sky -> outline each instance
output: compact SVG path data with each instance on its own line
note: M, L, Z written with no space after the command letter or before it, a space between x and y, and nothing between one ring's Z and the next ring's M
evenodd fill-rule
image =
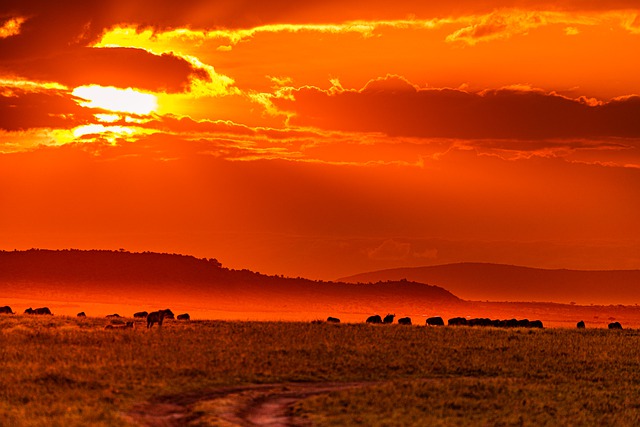
M179 253L217 259L226 267L326 280L372 270L471 261L573 269L639 269L640 263L640 10L637 1L464 0L455 2L393 1L170 1L5 1L0 4L0 249L119 249Z

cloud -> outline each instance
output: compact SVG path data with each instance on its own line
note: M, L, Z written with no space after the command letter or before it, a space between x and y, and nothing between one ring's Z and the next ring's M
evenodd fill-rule
M537 140L555 138L640 137L640 95L614 99L608 102L597 102L583 98L574 99L525 87L496 89L474 92L468 92L457 89L441 89L419 88L400 76L388 75L383 78L372 80L360 90L324 90L314 87L291 88L283 98L271 100L275 106L292 114L290 121L292 125L317 127L322 129L361 132L381 132L391 136L410 136L428 138L468 138L473 139L492 138Z
M571 36L580 34L580 30L578 28L571 26L569 26L565 28L565 34Z
M611 4L609 9L598 10L585 7L576 9L569 7L564 8L550 7L546 9L532 8L506 9L497 9L487 14L470 15L459 18L454 22L465 25L445 37L447 42L473 45L482 42L509 38L518 35L526 35L531 31L544 26L559 25L563 27L566 35L579 35L581 26L588 26L605 25L612 28L621 27L632 33L640 33L640 26L637 13L632 12L636 7L618 9L623 6Z
M411 253L411 244L398 242L392 239L385 240L385 241L375 248L369 250L368 255L371 259L388 261L391 260L393 261L407 259Z
M78 1L69 1L64 6L54 3L26 0L19 2L3 2L0 8L0 17L8 17L0 32L0 74L18 75L33 80L56 81L67 86L77 86L89 84L98 84L103 86L130 87L155 91L182 92L191 87L192 83L205 84L212 81L211 71L204 66L167 51L157 55L143 49L129 48L97 49L89 47L100 38L105 30L119 23L128 15L127 8L116 2L83 3ZM152 16L153 11L146 15L140 10L135 22L143 22Z
M633 34L637 34L636 35L640 34L640 13L638 13L634 15L629 15L628 19L623 24L626 29Z
M78 105L77 100L66 91L57 89L34 91L26 90L22 88L0 88L0 129L8 131L14 131L38 128L63 128L67 129L87 123L92 119L93 112Z
M445 39L449 42L462 42L473 45L479 42L511 37L518 34L525 34L529 31L536 28L556 23L574 23L581 20L573 14L554 12L550 12L519 10L500 10L489 14L473 17L469 17L471 22L466 26L455 31Z
M16 18L11 18L4 21L0 26L0 39L9 37L17 35L20 33L21 26L25 21L25 17L14 17Z
M9 71L33 80L56 81L64 85L71 87L93 84L126 88L131 87L152 91L181 92L186 90L193 80L210 80L209 74L202 69L197 68L185 60L173 54L154 55L142 49L122 48L99 49L87 48L76 49L45 57L39 57L11 63L4 67Z
M420 242L416 240L412 243L411 241L398 241L394 239L387 239L377 246L373 248L368 248L365 251L369 259L377 261L398 261L411 262L417 260L434 260L438 258L438 250L432 247L415 249L413 243L417 243L421 246Z

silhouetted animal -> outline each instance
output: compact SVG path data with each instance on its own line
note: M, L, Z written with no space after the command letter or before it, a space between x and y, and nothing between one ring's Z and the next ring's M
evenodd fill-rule
M26 309L24 313L27 314L46 315L52 315L52 314L49 308L45 307L33 309L31 307L27 309Z
M86 316L85 312L81 312L77 314L77 317L86 317Z
M167 308L167 309L162 310L165 314L165 318L168 319L175 319L174 314L171 310Z
M332 317L328 317L327 320L327 322L332 323L340 323L340 319L338 318Z
M412 323L411 318L409 317L405 317L398 319L398 324L403 325L411 325Z
M133 317L136 318L146 318L148 316L148 312L146 311L141 311L143 312L138 312L134 313Z
M3 306L5 307L0 307L0 314L15 314L9 306Z
M190 315L188 313L184 313L177 316L177 320L190 320Z
M585 324L582 320L577 323L577 328L579 329L583 329L585 328Z
M111 325L113 324L107 325L106 324L105 329L129 329L129 328L133 329L134 327L134 322L126 322L126 324L120 325Z
M527 328L532 327L531 324L531 322L527 319L523 319L519 320L516 320L516 323L517 327L525 327Z
M116 313L113 314L108 315L105 317L110 318L118 318L123 317Z
M529 326L528 327L532 328L536 328L543 329L543 324L541 320L534 320L529 322Z
M162 324L165 318L173 318L173 313L168 309L164 309L166 310L161 310L149 313L147 317L147 328L151 328L154 324L154 323L158 323L158 326L162 326ZM168 313L170 313L171 317L168 317Z
M384 325L385 324L389 324L393 323L395 316L395 314L387 314L383 320Z
M623 329L621 324L618 322L608 323L608 329Z
M488 318L473 318L468 320L467 324L470 326L492 326L492 320Z
M375 315L367 318L366 323L376 324L380 324L382 323L382 319L381 316L377 315Z
M463 317L456 317L448 320L448 325L451 326L459 326L463 325L466 326L467 324L467 319Z
M444 326L444 322L442 318L440 317L431 317L426 320L426 324L430 326Z

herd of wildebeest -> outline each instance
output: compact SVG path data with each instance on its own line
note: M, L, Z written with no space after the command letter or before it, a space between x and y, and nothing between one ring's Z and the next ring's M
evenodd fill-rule
M476 326L506 328L543 328L542 320L514 319L503 320L486 318L476 318L454 317L447 320L447 326ZM395 314L388 314L383 318L379 315L374 315L367 318L365 323L374 324L392 324L395 318ZM445 324L443 317L430 317L426 319L426 326L444 326ZM410 317L404 317L398 319L397 323L401 325L412 325L412 321ZM623 329L619 322L613 322L608 324L608 329ZM340 319L333 317L328 317L326 322L331 323L340 323ZM585 323L581 320L576 325L578 329L585 329Z
M165 309L152 312L143 311L134 313L134 319L146 319L147 323L147 328L151 328L156 323L160 326L162 326L164 319L173 319L189 321L191 316L187 313L180 314L176 317L170 309ZM134 322L126 322L119 319L123 317L116 313L105 316L113 322L105 327L107 329L119 329L134 328ZM24 311L24 314L37 315L54 315L48 307L44 307L33 309L30 307ZM15 314L10 306L0 307L0 314ZM87 317L85 312L79 312L76 317L83 318Z
M454 317L447 320L447 326L474 326L508 328L543 328L543 323L539 320L518 319L498 320L500 319ZM191 316L187 313L176 316L169 308L152 312L143 311L134 313L133 319L146 319L148 329L155 324L162 326L164 319L175 319L183 321L189 321ZM110 314L105 317L112 319L112 324L107 325L105 329L125 329L134 327L134 322L124 322L118 318L124 317L117 314ZM370 316L366 320L366 324L393 324L396 314L388 314L383 318L379 315ZM48 306L34 309L30 307L24 311L24 314L37 315L53 315ZM443 317L430 317L426 319L426 326L445 326ZM397 323L401 325L413 325L410 317L398 318ZM9 306L0 307L0 314L15 314ZM623 329L619 322L608 323L608 329ZM329 323L339 323L341 319L329 316L325 322ZM581 320L576 325L578 329L585 329L585 322ZM85 312L79 312L76 317L86 317ZM323 323L320 319L311 323Z

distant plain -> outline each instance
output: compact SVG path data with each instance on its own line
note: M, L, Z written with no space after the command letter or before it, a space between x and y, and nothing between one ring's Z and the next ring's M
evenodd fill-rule
M139 320L133 330L104 330L110 319L54 316L0 315L0 418L9 426L85 426L154 425L161 420L183 423L166 425L243 425L242 415L268 395L253 386L290 388L329 383L358 383L353 389L329 391L295 399L285 412L287 419L298 425L520 425L637 425L640 420L640 332L636 330L577 329L555 328L542 330L453 327L313 323L309 322L171 321L148 331Z

